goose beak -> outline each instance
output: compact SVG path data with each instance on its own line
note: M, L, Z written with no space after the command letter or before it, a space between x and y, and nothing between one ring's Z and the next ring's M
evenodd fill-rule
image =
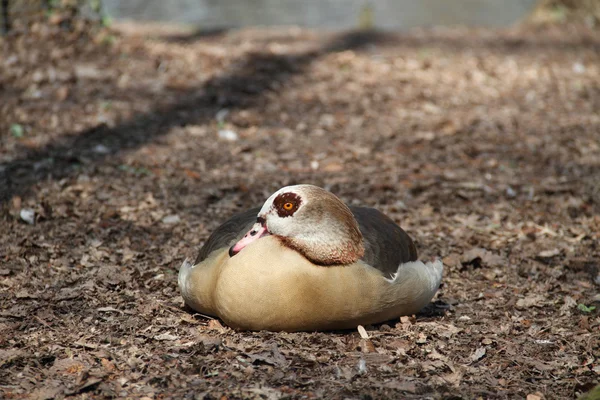
M235 244L229 249L229 253L230 257L232 257L241 251L245 247L251 243L265 236L270 235L267 229L266 224L261 222L257 222L244 236L244 237Z

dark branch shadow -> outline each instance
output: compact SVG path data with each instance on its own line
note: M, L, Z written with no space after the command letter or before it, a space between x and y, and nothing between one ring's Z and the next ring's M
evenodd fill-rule
M229 28L221 27L219 28L203 29L201 28L197 29L190 33L186 34L179 34L165 35L162 39L167 42L181 44L188 44L203 40L204 39L216 39L221 37L225 35L229 30Z
M375 45L384 45L398 43L399 35L382 31L374 30L360 30L358 31L351 31L337 37L328 44L327 51L332 52L343 51L347 49L360 50Z
M470 36L463 34L456 36L446 33L437 33L429 31L415 32L407 34L374 30L351 31L337 37L329 45L330 51L342 51L346 49L362 49L371 45L404 47L410 49L442 48L446 50L458 52L485 49L509 55L518 52L544 51L554 49L576 53L583 50L591 50L600 51L600 41L595 31L584 31L577 35L565 35L559 36L549 33L545 36L529 36L525 34L516 36L509 31L497 31L496 34L485 37L479 34Z
M294 75L302 73L311 62L330 52L359 49L372 42L379 40L377 35L362 35L351 32L339 36L322 48L298 54L277 54L257 52L251 53L240 63L230 71L207 81L202 87L188 89L181 94L182 101L166 106L159 106L149 112L135 116L130 120L112 128L102 124L74 135L66 135L38 150L24 150L24 154L13 161L0 164L0 203L4 203L16 195L24 195L36 183L49 179L58 180L75 173L80 164L101 163L108 157L139 147L150 141L167 133L171 127L209 122L218 110L226 107L232 110L251 106L255 104L278 83L282 83ZM107 153L95 151L99 145L111 150Z
M411 48L442 47L451 51L471 50L476 47L484 47L490 50L511 54L517 51L530 51L541 48L554 47L573 52L586 48L600 49L600 41L585 37L577 39L563 39L552 37L542 40L525 40L502 36L486 39L468 40L463 36L454 38L436 34L404 35L374 31L351 31L336 36L323 47L297 54L276 54L260 52L251 53L230 71L213 78L200 87L191 88L181 93L182 101L166 106L158 106L150 112L138 115L114 128L101 125L73 135L66 135L39 150L23 150L24 154L13 161L0 164L0 204L17 195L24 195L35 183L49 179L59 180L76 172L79 165L85 163L102 163L104 159L141 146L150 141L167 133L171 127L205 123L211 120L219 109L226 107L233 110L258 104L265 94L273 91L276 83L283 83L294 75L300 74L315 60L328 53L349 50L361 50L373 45L385 46L390 45ZM94 149L100 144L111 150L108 154L99 154ZM204 34L199 34L177 40L191 41Z
M418 35L396 36L387 40L397 45L415 49L419 48L438 47L453 51L469 51L485 49L492 51L509 55L522 52L543 51L552 49L571 52L575 53L582 50L591 50L600 51L600 41L592 34L585 34L559 37L550 34L546 37L528 37L524 34L516 37L507 33L498 32L498 34L485 38L475 35L471 41L463 36L455 37L444 35L440 36Z

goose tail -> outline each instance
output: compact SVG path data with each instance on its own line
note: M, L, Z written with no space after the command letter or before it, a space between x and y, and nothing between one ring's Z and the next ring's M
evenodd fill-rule
M392 285L403 309L402 314L405 315L416 313L429 303L439 288L443 274L443 263L439 259L432 262L413 261L401 264L396 272L392 277L388 279Z

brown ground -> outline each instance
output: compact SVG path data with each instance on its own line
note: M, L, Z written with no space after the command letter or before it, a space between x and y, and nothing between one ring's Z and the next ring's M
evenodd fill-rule
M526 398L573 398L598 382L600 371L599 260L600 250L600 36L585 29L436 30L394 35L362 33L329 34L299 30L249 30L200 34L113 34L95 30L89 42L83 25L65 34L57 24L0 40L0 372L0 398L98 397L299 398ZM298 333L238 332L183 309L175 274L184 257L193 257L210 232L230 214L261 203L277 188L302 181L325 186L348 202L378 207L396 220L416 239L422 258L443 257L446 267L444 283L434 304L418 316L367 328L371 340L361 340L357 332ZM23 209L35 210L35 225L27 224L19 215ZM228 140L217 132L228 129L238 134Z

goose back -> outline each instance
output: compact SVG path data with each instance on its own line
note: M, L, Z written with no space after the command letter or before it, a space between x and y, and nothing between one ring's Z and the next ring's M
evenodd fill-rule
M349 206L359 225L364 240L365 253L361 260L379 270L388 278L392 277L398 270L400 264L417 260L417 253L415 245L407 233L388 217L375 208ZM201 249L197 258L195 264L202 262L212 252L221 248L229 247L242 238L255 222L261 207L256 207L233 216L214 231Z

